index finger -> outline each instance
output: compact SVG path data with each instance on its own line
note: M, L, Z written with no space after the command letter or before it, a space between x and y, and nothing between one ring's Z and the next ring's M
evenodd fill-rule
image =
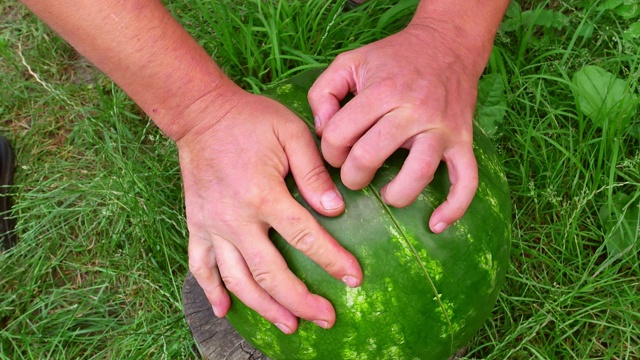
M340 245L318 222L303 206L293 199L286 189L286 194L282 194L277 202L273 204L273 210L268 213L263 220L268 223L289 243L319 265L332 276L342 281L350 287L358 287L362 280L362 271L355 257Z
M308 92L308 100L314 116L315 125L317 134L321 136L325 124L341 109L341 101L351 92L355 90L355 83L350 69L341 65L340 55L316 80Z

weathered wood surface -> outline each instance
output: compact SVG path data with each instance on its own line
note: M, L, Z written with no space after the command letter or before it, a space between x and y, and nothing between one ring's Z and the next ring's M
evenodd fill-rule
M191 273L189 273L185 279L182 293L185 316L190 329L204 356L209 360L267 360L269 359L245 341L234 329L225 318L217 318L214 314L211 306L203 291Z

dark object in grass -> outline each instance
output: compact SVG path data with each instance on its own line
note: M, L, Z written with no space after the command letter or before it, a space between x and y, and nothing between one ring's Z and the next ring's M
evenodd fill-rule
M12 204L8 194L9 186L13 184L13 179L15 158L9 142L6 138L0 135L0 252L6 250L15 245L17 238L14 231L15 221L11 216L10 212Z
M361 3L359 3L353 0L347 0L346 3L346 7L347 11L350 10L351 10L361 5Z
M189 273L184 282L182 294L185 317L192 333L201 350L202 354L207 360L220 360L224 359L239 360L266 360L269 359L245 341L234 329L225 318L218 318L214 315L212 307L201 288L191 273Z

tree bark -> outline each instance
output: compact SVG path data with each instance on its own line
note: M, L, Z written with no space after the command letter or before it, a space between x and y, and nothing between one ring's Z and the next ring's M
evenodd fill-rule
M268 360L268 358L262 354L243 339L225 318L217 318L214 314L211 306L203 291L191 273L188 274L185 279L182 292L185 317L192 333L204 357L209 360Z

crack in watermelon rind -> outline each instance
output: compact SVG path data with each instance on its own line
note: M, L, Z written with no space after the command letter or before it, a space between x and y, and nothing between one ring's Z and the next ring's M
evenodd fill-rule
M404 244L410 251L428 282L429 285L434 294L434 298L443 314L449 330L451 343L450 347L452 352L455 352L454 343L455 345L454 331L449 314L444 304L440 299L441 295L438 291L433 280L428 271L418 252L410 241L409 237L392 212L388 205L383 201L381 195L371 184L367 186L370 190L370 192L374 194L377 200L393 223L395 227L400 235L400 239L404 242Z

